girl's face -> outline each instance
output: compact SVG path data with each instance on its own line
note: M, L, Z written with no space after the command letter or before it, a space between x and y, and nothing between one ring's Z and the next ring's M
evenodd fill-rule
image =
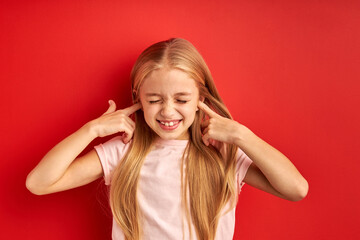
M145 80L140 88L140 101L142 105L145 120L150 128L162 139L171 140L180 140L189 139L188 129L194 121L196 111L199 99L199 91L194 80L190 78L185 72L175 69L161 69L153 71Z

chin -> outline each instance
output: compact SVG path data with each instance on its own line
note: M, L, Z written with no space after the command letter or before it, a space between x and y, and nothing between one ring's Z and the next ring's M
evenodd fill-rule
M180 139L184 140L189 138L189 134L186 135L184 132L178 133L175 132L171 133L165 133L161 131L156 131L154 132L158 135L157 136L164 140L180 140Z
M156 134L159 137L164 140L179 140L181 139L186 140L184 139L189 139L190 134L189 133L189 129L185 130L183 126L180 126L180 128L173 132L166 132L162 129L160 127L152 125L154 126L152 127L150 127ZM189 134L186 134L186 130L188 133Z
M157 134L161 139L166 140L176 140L180 138L181 137L180 135L168 134Z

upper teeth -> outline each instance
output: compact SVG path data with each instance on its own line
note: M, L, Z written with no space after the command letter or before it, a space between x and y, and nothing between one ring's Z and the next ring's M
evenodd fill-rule
M172 126L177 123L171 122L162 122L160 123L166 126Z

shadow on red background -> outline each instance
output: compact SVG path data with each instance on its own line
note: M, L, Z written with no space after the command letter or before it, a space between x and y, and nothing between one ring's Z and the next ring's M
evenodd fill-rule
M144 48L155 42L173 37L182 37L192 42L203 55L211 70L218 89L234 118L289 157L309 182L310 190L305 200L295 203L282 200L247 186L243 188L238 204L235 239L359 239L359 196L357 172L359 165L357 150L359 146L359 28L360 4L355 1L230 1L219 3L207 1L172 3L168 1L140 1L136 3L124 3L119 1L1 1L0 6L0 66L1 92L0 97L1 117L0 121L2 154L0 179L2 196L0 201L1 223L0 239L111 239L111 215L106 200L106 190L101 179L81 188L41 197L33 195L25 189L26 176L52 146L107 109L107 99L114 99L121 109L131 103L129 75L134 61ZM90 147L105 140L97 139Z

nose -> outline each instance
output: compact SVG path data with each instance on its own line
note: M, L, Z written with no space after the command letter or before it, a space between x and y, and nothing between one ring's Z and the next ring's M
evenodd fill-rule
M174 116L175 110L175 106L169 101L167 102L162 105L161 114L164 118L172 118L170 117Z

